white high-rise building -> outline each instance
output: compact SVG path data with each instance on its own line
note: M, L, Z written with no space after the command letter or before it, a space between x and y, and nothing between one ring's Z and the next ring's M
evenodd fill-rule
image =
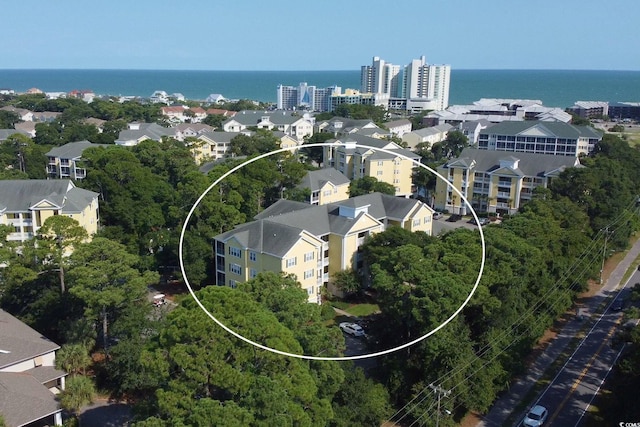
M451 67L448 65L430 65L426 63L425 55L418 59L414 59L404 69L402 81L402 92L400 97L410 100L425 99L435 100L438 110L444 110L448 107L450 78Z
M335 93L341 93L341 88L337 86L332 86L325 88L318 88L315 86L309 86L306 82L302 82L297 86L290 86L278 85L277 90L277 108L280 110L287 110L300 109L314 111L329 111L331 103L331 96Z
M394 65L386 62L378 57L374 57L371 65L366 65L361 67L361 93L384 94L391 97L398 96L399 84L399 80L401 68L399 65Z

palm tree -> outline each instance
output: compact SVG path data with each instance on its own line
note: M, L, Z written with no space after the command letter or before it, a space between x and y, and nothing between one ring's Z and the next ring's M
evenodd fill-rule
M90 378L83 376L72 376L67 380L65 390L58 396L62 407L66 410L72 413L77 420L79 416L79 410L84 406L92 403L96 392L94 384Z

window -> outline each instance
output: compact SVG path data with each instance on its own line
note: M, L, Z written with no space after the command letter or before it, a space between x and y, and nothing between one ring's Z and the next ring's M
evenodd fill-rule
M232 279L230 279L229 282L229 286L232 288L236 288L236 281Z
M429 216L425 216L424 219L424 224L426 224L430 222L431 218Z
M232 256L239 258L241 258L241 250L238 248L233 247L229 247L229 254Z
M309 269L304 272L304 279L314 278L314 269Z
M313 295L314 291L314 287L312 286L308 288L307 289L308 295Z
M377 176L381 176L383 175L383 171L382 170L378 170L380 171L377 171Z
M257 258L257 255L255 251L250 251L249 254L250 261L254 261L255 262Z
M419 218L418 219L414 219L413 222L413 226L419 226L421 222Z
M312 252L305 253L304 257L304 261L306 262L314 260L315 256L315 252L311 251Z
M254 268L250 269L250 278L255 278L257 276L257 272Z
M379 166L383 166L384 164L384 162L382 161L378 161L377 164Z
M323 196L330 196L332 194L331 190L326 190L323 192Z
M297 257L293 257L286 260L286 267L289 268L297 265Z
M242 273L242 268L240 265L232 263L230 263L229 266L229 271L232 273L239 275Z

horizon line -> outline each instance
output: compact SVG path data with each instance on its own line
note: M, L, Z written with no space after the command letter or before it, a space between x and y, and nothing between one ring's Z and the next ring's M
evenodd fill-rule
M167 71L178 72L182 71L187 72L350 72L359 73L361 70L353 69L320 69L316 70L308 69L292 70L286 69L282 70L268 69L263 70L235 69L175 69L169 68L165 69L161 68L83 68L63 67L59 68L39 67L31 68L11 67L9 68L0 68L0 71ZM577 68L452 68L451 71L549 71L585 71L640 72L640 70L632 69L607 69L587 68L583 69Z

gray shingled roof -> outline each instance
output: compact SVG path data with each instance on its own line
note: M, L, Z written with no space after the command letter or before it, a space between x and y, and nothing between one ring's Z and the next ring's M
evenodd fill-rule
M55 395L51 392L32 376L25 373L18 373L0 372L0 412L8 426L22 426L32 422L54 414L60 411L60 407Z
M286 200L280 200L256 216L256 221L241 225L230 231L216 236L216 240L225 241L234 236L244 247L281 256L285 254L298 239L303 230L319 237L330 233L344 236L353 226L357 220L338 215L340 206L353 207L357 208L368 206L368 214L381 222L386 218L397 220L404 218L412 211L422 205L420 201L376 193L371 193L331 204L317 206L304 203Z
M254 111L245 110L238 113L226 121L235 121L245 126L255 126L260 122L262 117L267 116L269 117L269 121L276 125L289 125L304 118L299 115L292 115L292 112L279 110L277 111L266 111L262 110Z
M38 356L57 350L59 346L45 337L4 310L0 309L0 351L0 369L13 365L32 358Z
M25 212L29 210L31 206L43 200L47 200L56 205L62 207L62 213L64 214L81 212L99 194L84 189L78 188L69 180L0 180L0 211L15 212Z
M543 154L523 153L516 153L488 150L482 150L474 148L465 148L461 153L459 157L451 160L444 165L445 169L449 164L461 162L468 167L475 160L474 170L480 172L491 172L500 168L500 160L508 160L518 159L518 169L514 172L520 175L533 177L536 176L542 177L553 171L580 166L578 158L571 156L559 156Z
M9 129L0 129L0 141L4 141L8 139L11 135L15 134L19 134L24 135L30 137L29 133L23 130Z
M590 138L601 139L602 135L596 130L589 126L577 126L562 122L536 121L507 121L495 124L483 130L481 134L498 135L511 135L515 136L524 133L533 128L537 127L558 138L576 139L581 138Z
M150 139L156 141L160 141L163 136L175 136L175 129L165 128L155 123L139 123L139 129L127 129L120 132L116 142L125 141L134 141L146 136Z
M349 184L350 180L345 175L333 168L326 168L308 172L297 187L302 188L309 188L312 192L317 191L328 182L330 182L335 185L342 185Z
M109 144L94 144L88 141L84 140L82 141L68 143L62 146L51 149L46 155L46 156L59 158L64 159L73 159L80 158L82 154L87 148L96 147L105 147Z
M235 137L239 135L245 133L239 132L233 132L211 131L201 132L200 136L206 137L215 142L220 143L229 143Z
M346 144L350 141L365 146L382 149L384 149L387 145L392 144L397 145L391 141L382 139L374 138L359 134L350 134L343 137L327 141L328 143L337 142L342 144ZM386 149L386 150L417 160L421 159L417 154L409 150L401 148L394 149ZM385 159L394 158L395 155L377 150L376 149L374 155L370 158L375 159ZM344 149L348 152L361 154L367 152L370 148L357 147L354 149Z

